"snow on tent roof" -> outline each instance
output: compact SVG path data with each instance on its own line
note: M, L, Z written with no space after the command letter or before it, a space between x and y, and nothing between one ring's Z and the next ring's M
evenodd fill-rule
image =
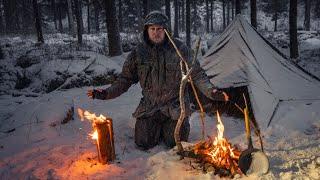
M278 122L282 119L289 118L284 111L291 114L290 118L292 118L292 113L298 115L302 113L311 116L312 113L314 118L315 113L320 113L320 108L311 104L319 104L320 100L320 80L316 77L308 73L291 61L286 58L278 49L273 46L266 40L241 16L237 16L234 21L230 24L204 56L204 60L200 64L210 78L211 82L220 88L230 88L234 87L247 86L254 115L257 121L265 128L272 123ZM304 112L301 112L302 108Z

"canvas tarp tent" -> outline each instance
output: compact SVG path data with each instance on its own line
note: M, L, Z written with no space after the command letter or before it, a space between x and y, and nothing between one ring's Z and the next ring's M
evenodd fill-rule
M263 129L273 123L280 123L281 119L291 119L290 122L295 123L298 127L302 120L318 118L320 114L320 82L318 78L308 73L291 61L286 58L278 49L273 46L266 40L241 16L237 16L233 22L231 23L207 52L200 64L210 78L211 82L220 88L229 88L246 86L250 97L251 107L255 118Z

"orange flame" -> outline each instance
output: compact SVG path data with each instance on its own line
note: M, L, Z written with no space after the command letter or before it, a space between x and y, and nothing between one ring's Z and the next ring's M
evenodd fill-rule
M107 121L107 118L101 114L98 116L97 117L95 113L90 113L89 111L81 109L82 108L78 108L78 110L77 108L78 114L82 122L85 119L90 120L88 121L92 122L92 127L93 125L94 132L89 134L93 140L97 140L98 138L98 133L96 129L95 128L95 123L98 122L103 122Z
M228 140L223 137L224 131L224 126L221 119L218 110L217 113L217 119L218 121L217 126L218 132L217 136L213 139L209 137L209 141L203 142L198 143L194 148L195 155L196 154L200 155L203 159L203 161L208 162L214 166L216 168L229 169L232 175L233 174L237 172L240 172L238 167L238 163L237 162L239 158L240 152L236 147L232 147L232 146L228 141Z
M95 121L103 122L107 120L107 118L101 114L98 116L97 117L95 113L90 113L90 112L86 110L84 111L83 109L79 108L78 109L78 114L81 120L84 121L82 120L86 119L92 122L97 122Z
M96 129L94 132L89 134L89 137L90 135L93 140L97 140L98 138L98 133Z
M214 160L220 161L220 158L225 156L226 154L230 154L231 158L235 158L235 156L233 152L233 149L226 139L223 136L224 130L224 126L222 122L218 110L217 112L217 116L218 122L217 127L218 131L218 135L215 139L213 143L213 144L215 148L207 154L211 156L214 161L216 161ZM218 156L218 160L217 158Z

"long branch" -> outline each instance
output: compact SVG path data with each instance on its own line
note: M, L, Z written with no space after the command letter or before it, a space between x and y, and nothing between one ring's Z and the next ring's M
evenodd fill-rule
M194 84L191 76L189 76L189 81L190 83L195 97L198 105L200 109L200 117L202 125L202 139L204 139L205 135L205 123L204 125L205 119L204 121L205 116L202 104L201 103ZM179 50L172 39L170 35L166 29L164 29L165 32L169 40L175 48L176 52L181 59L183 63L184 64L187 71L189 71L189 69L188 65L186 61L183 57ZM198 50L200 46L200 37L197 43L196 50L196 52L194 58L192 62L192 66L194 64L198 53ZM182 64L180 62L180 64L182 68Z
M179 95L180 107L180 115L175 128L174 135L175 141L178 148L178 152L183 152L183 147L181 143L180 132L181 127L185 119L185 103L184 99L185 87L188 81L188 77L190 76L192 69L191 69L185 73L184 74L183 67L183 63L184 62L180 61L180 65L182 77L180 83Z

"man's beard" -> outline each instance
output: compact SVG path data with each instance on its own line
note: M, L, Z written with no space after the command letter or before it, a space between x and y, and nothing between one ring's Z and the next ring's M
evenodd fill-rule
M151 40L150 38L150 40L153 44L158 45L163 44L163 43L165 39L165 38L162 39L159 37L160 38L156 37L155 40Z

